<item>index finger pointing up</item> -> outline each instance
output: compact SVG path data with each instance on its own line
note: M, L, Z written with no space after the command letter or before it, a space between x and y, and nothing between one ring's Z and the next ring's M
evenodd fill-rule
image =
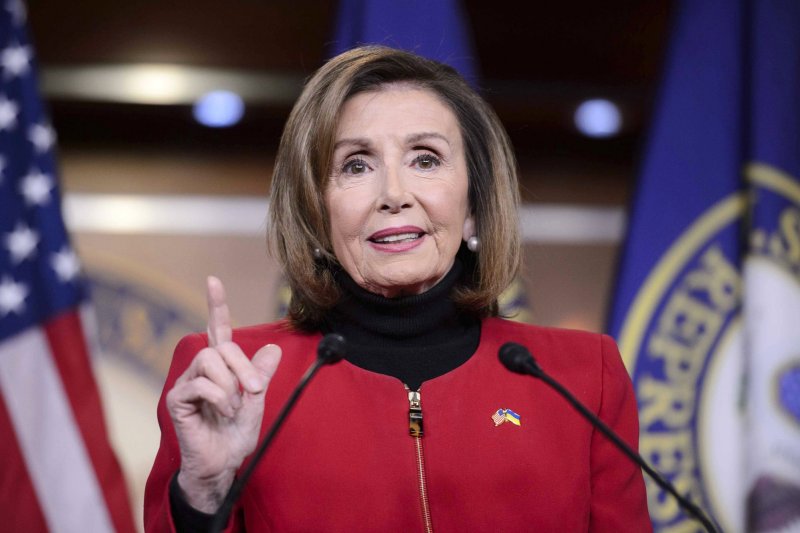
M207 278L207 295L208 317L207 329L209 346L214 347L232 340L232 332L229 309L226 300L225 290L221 281L212 275Z

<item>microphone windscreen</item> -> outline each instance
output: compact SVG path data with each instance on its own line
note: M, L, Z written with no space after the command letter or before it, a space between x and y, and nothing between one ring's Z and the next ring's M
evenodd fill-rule
M531 374L531 363L535 363L529 351L524 346L512 342L508 342L501 346L498 353L499 358L502 364L509 370L516 373L527 374Z
M335 333L331 333L324 336L318 345L317 352L318 359L324 364L333 364L343 359L346 354L346 342L343 336Z

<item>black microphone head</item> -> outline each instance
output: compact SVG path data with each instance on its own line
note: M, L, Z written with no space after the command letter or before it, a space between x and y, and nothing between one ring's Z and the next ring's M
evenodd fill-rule
M343 336L335 333L331 333L324 336L318 344L317 353L318 360L324 364L333 364L343 359L346 354L346 342Z
M521 345L513 342L508 342L501 346L498 353L499 358L502 364L510 371L521 374L531 374L535 375L539 369L538 365L533 358L528 349Z

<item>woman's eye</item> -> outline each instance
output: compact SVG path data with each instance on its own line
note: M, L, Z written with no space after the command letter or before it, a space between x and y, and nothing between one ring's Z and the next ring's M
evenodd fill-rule
M421 154L415 158L413 162L418 169L425 170L431 170L435 168L441 164L440 159L432 154Z
M364 160L358 158L347 161L343 166L343 171L348 174L353 175L359 175L364 173L368 171L368 166Z

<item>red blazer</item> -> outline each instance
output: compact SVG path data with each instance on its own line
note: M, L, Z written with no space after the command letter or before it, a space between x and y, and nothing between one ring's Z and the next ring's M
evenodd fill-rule
M402 383L395 378L363 370L345 361L322 369L301 398L244 491L230 529L237 531L425 531L426 519L434 531L652 532L641 471L546 385L529 377L510 373L498 362L497 351L504 342L515 341L528 347L542 366L635 448L639 436L633 388L614 343L608 336L524 325L500 319L488 319L483 322L479 349L465 364L444 375L424 383L420 389L424 437L409 436L409 399ZM236 330L233 337L250 356L266 342L281 345L284 357L268 389L262 434L266 431L300 377L313 360L320 335L291 332L284 322ZM145 491L145 526L147 531L173 531L167 485L179 467L180 455L175 433L162 395L157 412L163 438ZM164 391L168 391L196 353L207 344L205 336L195 334L184 338L177 347ZM520 416L520 426L507 422L496 426L491 416L501 409L510 409ZM421 492L428 497L423 507Z

